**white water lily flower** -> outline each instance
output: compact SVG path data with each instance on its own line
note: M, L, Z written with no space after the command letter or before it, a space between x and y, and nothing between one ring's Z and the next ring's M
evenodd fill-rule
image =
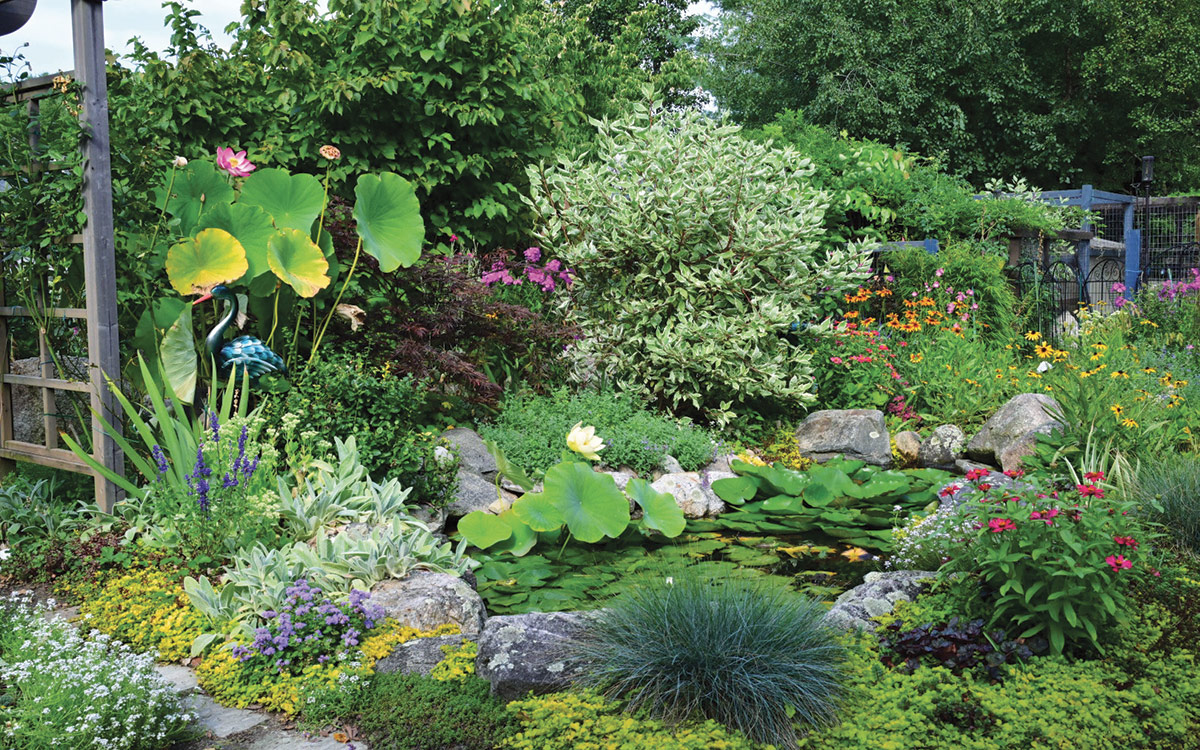
M569 449L593 461L599 460L598 452L606 447L602 439L595 435L595 430L594 426L583 427L582 422L578 422L567 435L567 444Z

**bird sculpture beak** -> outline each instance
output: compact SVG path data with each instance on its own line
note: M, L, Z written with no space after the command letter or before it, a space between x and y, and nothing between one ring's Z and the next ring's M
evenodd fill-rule
M213 295L211 293L207 293L193 301L193 306L200 304L209 300L213 298Z

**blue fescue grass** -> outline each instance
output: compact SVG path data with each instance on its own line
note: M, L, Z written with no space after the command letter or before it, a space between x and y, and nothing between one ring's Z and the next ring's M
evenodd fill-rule
M1172 537L1180 544L1196 552L1200 552L1200 459L1179 455L1172 455L1163 460L1143 465L1139 471L1137 484L1140 497L1144 502L1157 506L1150 516L1164 525Z
M712 718L758 742L796 748L795 725L826 725L834 722L843 684L844 647L836 640L835 632L823 623L824 606L797 594L751 580L712 580L686 568L672 575L637 580L597 614L573 649L582 671L581 683L628 702L629 711L644 709L671 722L698 717Z

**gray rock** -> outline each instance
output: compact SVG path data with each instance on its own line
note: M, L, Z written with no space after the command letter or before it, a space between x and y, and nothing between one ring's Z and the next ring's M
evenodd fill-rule
M377 662L374 668L375 672L428 675L436 665L445 659L446 653L442 650L443 646L459 647L467 640L461 635L442 636L412 639L397 646L393 652Z
M826 410L813 412L796 429L796 438L800 454L817 461L824 461L839 455L883 467L890 467L892 463L890 440L882 412L878 410L853 409L849 410Z
M461 467L469 470L474 473L490 478L497 472L497 466L494 458L488 450L481 437L471 429L455 428L443 432L441 437L457 448Z
M188 694L198 689L198 680L193 670L178 664L158 664L154 668L162 678L168 683L177 694Z
M966 443L966 435L957 425L941 425L935 429L929 438L920 446L918 461L922 467L949 470L953 469L956 461L962 457L963 448Z
M489 507L499 499L499 494L495 485L487 479L466 469L460 468L457 475L458 483L454 501L445 507L446 515L453 518L464 516L473 511L488 511Z
M899 433L893 439L897 453L906 465L912 465L916 463L922 444L920 435L916 431L907 430Z
M486 618L486 612L482 599L469 583L461 578L447 574L416 569L403 579L392 579L378 583L371 591L371 602L383 608L386 613L402 625L425 631L446 624L457 624L464 635L473 636L480 632Z
M734 454L724 454L718 456L700 471L705 472L727 472L731 471L731 462L738 457Z
M725 511L725 503L707 486L702 484L700 475L695 473L665 474L652 483L651 487L656 491L672 495L687 518L715 517Z
M566 688L579 673L571 663L569 644L584 631L589 615L585 613L534 613L493 617L488 620L479 639L476 674L490 682L492 694L507 702L522 697L531 691L540 694Z
M924 585L924 580L934 577L937 573L926 571L896 571L892 572L872 572L865 575L863 583L839 596L830 610L825 616L825 621L833 626L845 629L856 628L873 632L878 625L871 619L890 612L898 601L910 601L920 594Z
M684 469L675 457L674 457L669 454L665 454L661 466L662 474L670 474L683 473Z
M409 512L412 517L426 524L434 534L442 533L448 516L446 508L437 508L427 505L419 505L409 508Z
M635 478L634 474L629 472L616 470L605 472L611 476L616 484L617 488L623 491L631 479Z
M998 465L1005 470L1019 469L1022 458L1032 453L1038 434L1048 434L1060 424L1047 411L1058 408L1056 402L1045 394L1025 393L1015 396L995 413L966 446L966 454L971 459Z

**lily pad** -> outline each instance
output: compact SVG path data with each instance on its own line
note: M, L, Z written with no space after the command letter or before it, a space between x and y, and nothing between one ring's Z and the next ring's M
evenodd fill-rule
M267 258L269 240L277 233L267 212L256 206L239 203L237 204L215 206L201 216L197 224L198 229L219 228L228 232L237 239L245 251L248 267L244 279L248 283L270 270Z
M267 213L278 229L294 229L309 234L325 202L324 188L316 177L306 174L292 174L282 169L273 168L258 170L245 179L238 203L259 207Z
M671 494L657 491L644 479L634 478L627 483L625 492L643 511L643 519L647 527L660 531L667 537L675 537L682 533L686 525L686 518Z
M268 264L272 272L295 290L300 297L310 298L329 285L328 262L318 246L312 242L307 233L296 229L281 229L268 242Z
M411 183L392 173L360 175L355 188L356 202L353 211L364 250L379 261L381 271L390 272L401 266L409 267L419 258L425 230L418 199Z
M245 250L235 237L227 231L219 228L201 230L195 237L183 240L172 246L167 255L166 270L173 288L182 295L206 291L219 284L232 282L240 278L246 273L248 266Z

